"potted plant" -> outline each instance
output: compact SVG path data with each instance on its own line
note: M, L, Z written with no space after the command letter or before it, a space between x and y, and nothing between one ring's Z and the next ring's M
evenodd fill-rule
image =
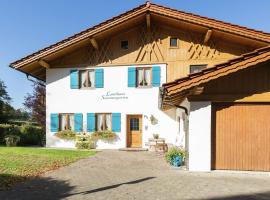
M58 132L54 135L57 137L61 139L68 140L75 140L76 134L74 131L70 130L63 130Z
M172 166L179 167L183 165L186 154L185 150L184 150L181 148L176 147L172 147L172 149L171 147L167 153L166 153L165 157L168 163L169 162Z
M98 141L96 140L101 140L107 142L111 142L115 140L117 136L115 133L109 130L106 130L102 131L97 131L91 134L91 137L92 139Z
M153 134L153 138L155 139L159 139L159 134Z
M96 140L92 138L90 134L86 133L81 133L83 134L76 135L76 144L75 146L79 149L95 149L96 147Z

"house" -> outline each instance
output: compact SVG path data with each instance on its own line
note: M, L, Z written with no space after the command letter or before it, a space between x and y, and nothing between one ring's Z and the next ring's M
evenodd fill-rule
M168 144L185 147L188 153L187 162L190 171L209 171L213 169L270 171L270 128L268 124L270 107L269 78L270 34L170 8L148 2L129 11L50 46L10 64L11 67L46 83L46 139L48 147L74 147L74 142L68 142L53 136L58 130L71 129L77 132L93 132L97 130L113 130L117 135L117 139L112 143L98 142L97 148L106 149L116 149L129 147L148 148L147 141L158 133Z

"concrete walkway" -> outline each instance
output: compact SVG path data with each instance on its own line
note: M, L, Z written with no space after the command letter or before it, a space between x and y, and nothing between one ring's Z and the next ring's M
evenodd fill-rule
M54 200L61 199L127 199L157 200L190 199L208 199L219 200L223 199L227 200L240 199L246 200L253 199L270 199L270 174L245 174L222 172L200 173L195 173L178 170L171 168L164 160L163 156L156 155L155 153L143 152L104 151L98 153L96 156L81 160L71 165L52 172L50 172L37 179L22 183L7 191L0 191L0 199L20 200L29 199L45 200L46 199Z

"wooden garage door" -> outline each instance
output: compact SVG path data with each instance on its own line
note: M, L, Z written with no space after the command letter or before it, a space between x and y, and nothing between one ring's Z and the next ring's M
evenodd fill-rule
M270 105L264 104L213 104L213 121L214 121L212 129L212 169L247 170L270 171Z

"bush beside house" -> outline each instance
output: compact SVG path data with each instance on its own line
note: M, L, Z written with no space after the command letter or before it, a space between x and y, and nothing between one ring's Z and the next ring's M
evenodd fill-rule
M18 144L16 145L23 146L40 145L44 145L45 138L45 134L41 127L34 125L33 125L30 123L27 123L23 124L21 126L12 124L0 124L0 145L2 145L6 144L6 140L5 139L7 136L12 137L12 136L16 136L20 138Z

